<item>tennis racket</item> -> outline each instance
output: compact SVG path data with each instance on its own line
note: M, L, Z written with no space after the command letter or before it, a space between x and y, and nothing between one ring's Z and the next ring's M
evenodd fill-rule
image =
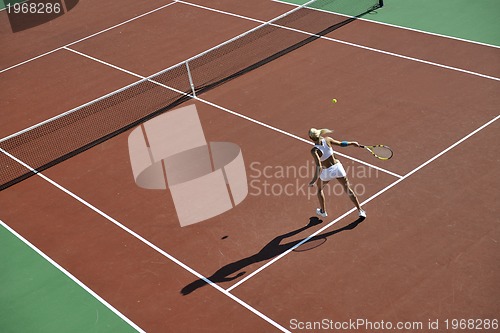
M364 148L371 152L372 154L373 155L379 159L383 160L387 160L391 158L393 155L393 151L388 146L382 145L360 145L361 148Z

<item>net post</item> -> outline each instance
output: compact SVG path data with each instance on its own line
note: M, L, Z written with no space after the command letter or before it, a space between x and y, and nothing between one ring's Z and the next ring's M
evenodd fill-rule
M195 87L194 85L190 69L188 61L185 62L185 63L187 70L189 81L190 84L193 97L197 98L196 97Z

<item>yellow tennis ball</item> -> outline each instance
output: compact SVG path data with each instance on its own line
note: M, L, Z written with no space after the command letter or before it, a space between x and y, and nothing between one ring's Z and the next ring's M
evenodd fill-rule
M332 103L337 103L337 99L332 99Z

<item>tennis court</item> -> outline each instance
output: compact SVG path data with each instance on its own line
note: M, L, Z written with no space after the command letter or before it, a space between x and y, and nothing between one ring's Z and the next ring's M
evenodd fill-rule
M469 330L498 331L500 259L498 148L500 89L500 43L492 36L487 14L476 28L475 40L468 30L451 36L447 29L422 22L422 28L409 18L403 25L397 1L388 1L379 9L379 0L253 1L88 1L80 1L60 18L13 34L5 10L0 12L0 115L0 263L0 326L2 332L453 332ZM395 152L389 161L379 160L363 149L348 147L335 150L368 216L362 220L346 194L332 182L327 189L328 218L315 217L318 202L315 189L306 186L314 174L307 131L312 127L334 129L333 138L369 144L388 144ZM211 154L211 171L221 170L223 186L191 187L182 200L189 205L181 207L166 162L153 163L155 136L169 136L159 150L174 150L200 136L214 155L219 142L233 154L225 167ZM141 183L144 173L158 171L164 187ZM195 173L203 154L177 166ZM220 208L222 193L229 193L228 208ZM228 172L239 166L244 175L236 179ZM210 217L191 216L197 206ZM484 0L492 13L499 7ZM138 141L147 153L133 147ZM238 200L237 188L246 188Z

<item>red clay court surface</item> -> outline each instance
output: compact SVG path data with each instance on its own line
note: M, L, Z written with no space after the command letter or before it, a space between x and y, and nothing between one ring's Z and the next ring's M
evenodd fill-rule
M361 149L345 148L339 157L350 172L351 182L364 190L360 197L369 216L360 223L346 195L327 197L328 217L318 224L308 225L317 205L317 198L302 195L253 195L252 187L245 201L230 211L203 222L180 228L169 192L139 189L132 178L127 145L128 131L43 172L60 187L37 175L0 192L0 218L146 332L294 332L291 321L320 321L326 318L341 322L364 319L374 322L423 322L439 319L497 318L500 311L499 275L498 156L500 66L498 49L360 21L356 21L289 54L206 93L185 105L196 104L208 141L229 141L241 146L249 180L258 179L256 169L301 168L311 158L305 138L309 127L334 127L334 137L368 143L385 143L393 148L396 156L388 162L377 160ZM50 23L68 32L57 40L43 39L43 25L0 42L8 48L0 60L0 68L7 68L164 5L169 6L1 73L2 109L8 109L0 126L2 138L138 80L108 63L146 77L195 55L260 24L252 21L184 3L120 1L120 9L110 1L83 1L72 12ZM227 0L214 2L198 0L192 3L266 21L293 8L287 5L263 0L242 4ZM291 245L319 231L321 245L308 251L290 250ZM311 177L270 177L272 185L307 184ZM206 286L189 268L217 283ZM338 40L366 46L347 45ZM9 28L3 19L2 31ZM332 106L332 96L340 101ZM72 51L98 59L102 63Z

